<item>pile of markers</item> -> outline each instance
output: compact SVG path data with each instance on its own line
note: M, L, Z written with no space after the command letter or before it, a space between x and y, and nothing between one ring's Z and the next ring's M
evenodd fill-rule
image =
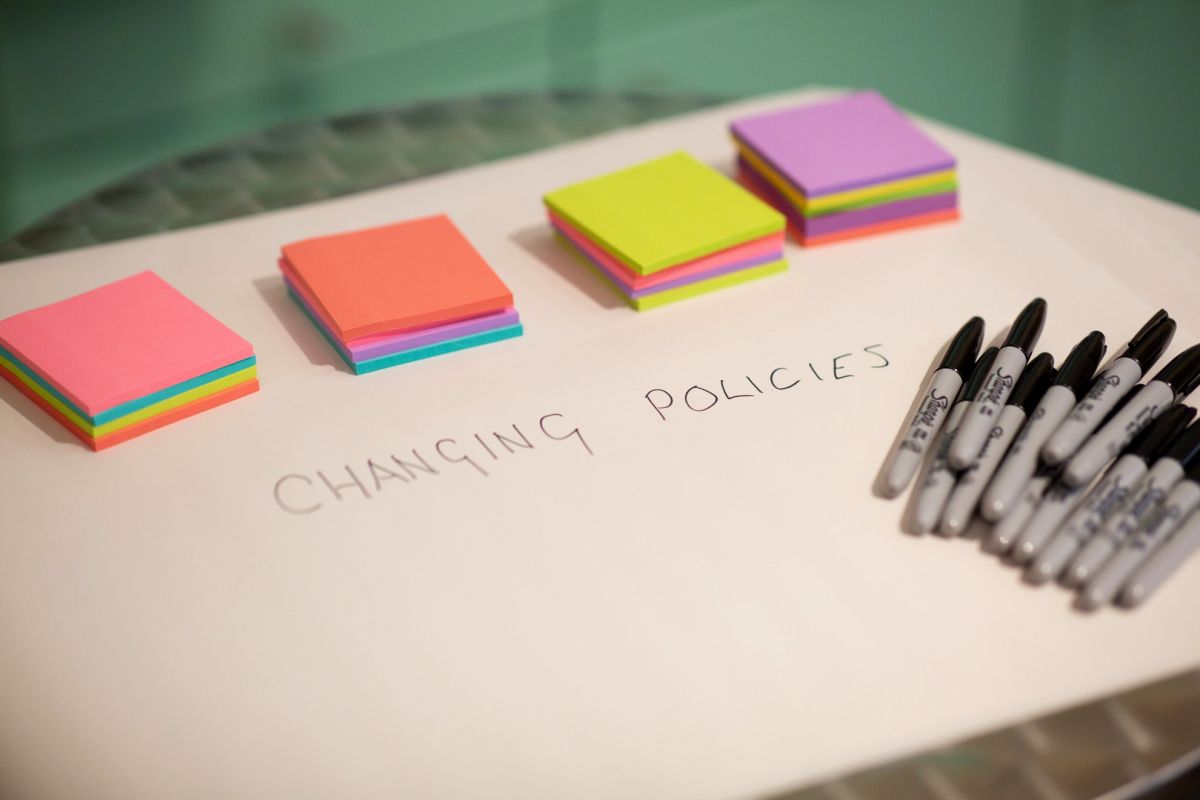
M882 491L892 497L902 492L924 461L911 509L911 528L952 536L964 534L976 515L992 525L983 540L984 548L1026 568L1026 579L1035 585L1055 579L1078 593L1077 606L1090 611L1113 602L1129 608L1140 604L1200 546L1200 426L1195 409L1181 402L1200 384L1200 344L1183 351L1144 383L1140 383L1171 344L1177 324L1160 309L1098 375L1106 351L1105 336L1094 330L1073 348L1057 370L1049 352L1031 357L1044 323L1047 303L1039 297L1019 314L1002 345L982 351L984 320L974 317L955 335L919 398L917 411L884 469Z

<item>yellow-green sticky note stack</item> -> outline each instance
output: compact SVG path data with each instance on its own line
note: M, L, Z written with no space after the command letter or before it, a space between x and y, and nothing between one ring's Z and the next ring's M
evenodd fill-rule
M682 151L552 191L544 197L551 223L563 242L612 284L617 292L640 311L786 270L787 264L783 257L785 217L738 184Z

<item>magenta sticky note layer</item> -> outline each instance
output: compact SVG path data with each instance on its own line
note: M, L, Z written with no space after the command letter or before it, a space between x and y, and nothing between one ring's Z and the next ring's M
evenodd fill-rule
M701 280L726 271L746 266L746 262L763 263L778 259L784 243L784 233L772 234L646 275L636 273L613 253L605 249L564 218L548 210L549 218L553 226L602 265L629 293L640 293L681 285L694 280Z
M69 298L0 320L0 343L86 414L93 417L108 409L254 355L250 344L152 272L146 271Z
M837 212L813 218L806 218L779 192L748 163L739 159L739 175L746 184L778 210L785 214L805 237L818 237L891 221L906 217L950 210L957 207L957 192L948 192L903 199L852 210Z
M516 309L511 307L499 313L486 314L472 319L441 325L429 326L420 330L391 335L380 334L361 337L348 343L341 341L322 317L312 299L312 292L304 285L295 283L285 274L283 278L289 289L300 298L305 307L325 329L326 335L334 339L345 357L352 362L358 362L444 342L470 335L487 332L518 324L520 319Z
M925 134L877 92L867 90L831 101L805 105L736 120L730 125L733 135L756 153L808 198L839 192L955 167L955 158Z
M774 249L743 258L728 258L712 263L707 270L697 272L693 270L675 279L655 281L651 287L636 288L626 281L626 276L615 259L580 231L560 218L557 222L552 219L551 225L586 257L595 266L611 279L623 293L632 298L640 298L670 289L704 281L726 274L776 261L782 258L782 241L774 235L768 238L776 241ZM726 253L738 248L730 248Z
M354 340L348 348L354 361L358 361L385 356L419 347L435 344L466 336L490 331L518 324L521 320L515 308L511 307L501 312L488 314L472 319L435 326L422 330L389 336L383 335L364 337Z

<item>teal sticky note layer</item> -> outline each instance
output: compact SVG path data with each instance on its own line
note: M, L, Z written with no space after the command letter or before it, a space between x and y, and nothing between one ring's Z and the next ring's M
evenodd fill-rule
M433 357L481 345L518 337L523 334L523 324L517 324L414 348L380 357L356 362L348 358L329 331L312 313L303 300L289 289L289 295L343 361L357 374L365 374L389 367Z
M24 374L84 419L96 426L101 425L142 409L247 368L256 364L256 357L252 356L144 396L122 403L93 416L87 414L73 403L15 355L4 348L0 346L0 354L10 361Z
M363 374L394 366L498 341L519 337L523 334L523 324L518 324L441 342L351 364L356 374Z

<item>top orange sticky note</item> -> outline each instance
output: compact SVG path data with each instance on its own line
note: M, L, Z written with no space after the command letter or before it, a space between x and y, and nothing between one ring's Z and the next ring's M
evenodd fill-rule
M292 276L303 282L343 341L377 333L395 332L448 323L512 307L512 293L446 215L439 215L369 229L305 240L281 248Z
M95 415L113 407L202 375L254 355L250 344L152 272L146 271L70 298L0 320L0 343L87 414Z

